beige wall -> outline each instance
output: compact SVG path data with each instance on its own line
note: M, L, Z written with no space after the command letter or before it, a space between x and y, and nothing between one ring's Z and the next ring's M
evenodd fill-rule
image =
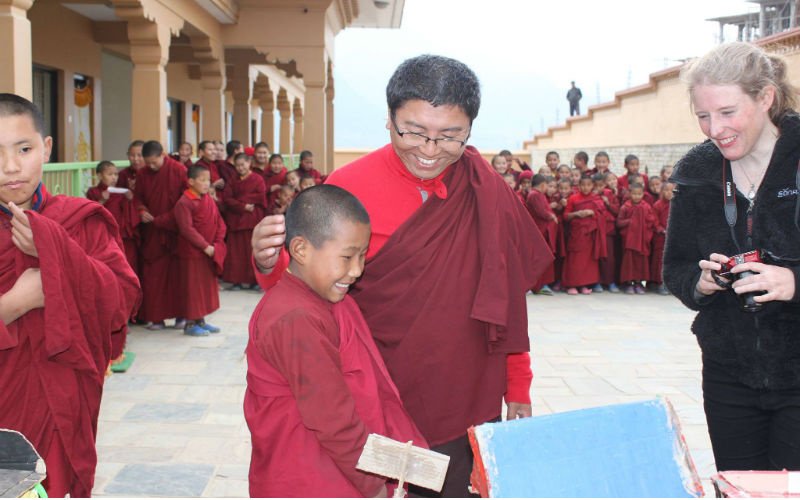
M104 51L101 56L102 60L103 88L102 113L102 124L101 131L103 140L102 151L102 159L115 160L125 159L127 148L130 142L131 130L131 80L133 64L125 58Z
M96 159L102 155L102 75L101 46L94 42L92 35L92 24L90 20L75 13L55 2L36 2L28 12L28 17L31 22L32 44L32 58L34 64L59 71L59 114L58 139L59 151L56 159L60 161L71 161L73 154L74 131L72 125L74 118L74 85L73 80L76 73L92 77L95 88L93 126L93 155Z

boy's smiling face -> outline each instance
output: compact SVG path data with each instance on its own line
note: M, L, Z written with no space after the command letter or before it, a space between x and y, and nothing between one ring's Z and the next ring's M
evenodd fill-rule
M26 115L9 115L0 117L0 204L6 207L12 202L22 208L28 210L31 206L31 201L36 189L41 182L43 165L49 158L52 146L52 137L43 137L35 128L33 119Z

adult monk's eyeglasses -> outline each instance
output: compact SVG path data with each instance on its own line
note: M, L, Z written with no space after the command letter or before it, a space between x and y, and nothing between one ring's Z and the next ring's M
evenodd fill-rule
M405 144L412 147L421 147L425 145L429 142L433 142L434 146L438 146L442 149L451 153L456 153L461 148L465 146L470 134L463 140L453 138L443 137L434 139L419 133L407 131L401 132L394 121L392 121L395 131Z

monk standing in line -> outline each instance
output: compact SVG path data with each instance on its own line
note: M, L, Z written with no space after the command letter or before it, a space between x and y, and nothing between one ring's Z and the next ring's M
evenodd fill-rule
M422 55L401 63L386 88L390 144L332 173L326 182L347 189L364 205L373 226L365 272L352 291L407 410L433 449L451 456L442 496L467 497L472 458L466 432L470 426L500 419L503 398L508 405L507 419L530 416L530 365L525 294L552 260L551 252L522 203L468 141L481 102L477 77L465 64L442 56ZM281 250L286 238L283 216L267 216L253 232L254 256L262 288L279 279L288 264L287 254ZM415 494L435 495L426 490Z
M44 124L40 111L28 100L13 94L0 94L0 388L0 428L18 430L33 444L46 463L47 475L44 485L50 497L91 497L97 458L95 443L98 416L105 374L112 354L112 337L123 331L139 296L138 280L126 261L116 224L111 215L98 204L87 199L50 195L42 183L43 164L48 160L52 145L52 137L43 137Z

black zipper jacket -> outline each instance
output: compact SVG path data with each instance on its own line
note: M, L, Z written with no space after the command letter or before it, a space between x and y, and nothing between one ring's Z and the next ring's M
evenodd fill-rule
M758 191L752 213L752 240L749 246L746 234L748 199L740 192L736 195L738 216L735 231L741 247L737 248L725 217L722 185L723 157L711 140L694 147L678 162L671 181L677 184L671 206L664 255L663 273L666 287L689 308L699 311L692 326L705 359L722 365L734 376L751 388L784 389L800 387L800 229L796 228L795 215L798 192L798 163L800 159L800 116L791 112L781 120L779 136L767 171ZM791 268L795 277L795 296L788 302L769 301L759 313L743 312L733 291L721 291L697 301L694 290L701 273L697 263L715 252L730 256L754 249L763 249L780 258L783 267Z

